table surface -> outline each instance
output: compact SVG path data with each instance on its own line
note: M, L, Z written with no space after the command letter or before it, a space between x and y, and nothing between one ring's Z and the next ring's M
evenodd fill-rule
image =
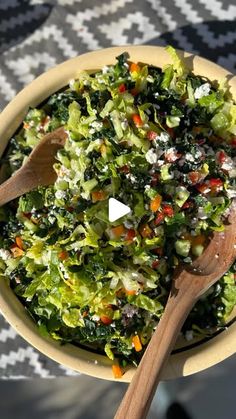
M236 68L236 32L235 28L236 10L235 0L165 0L89 0L0 0L0 110L4 107L23 87L43 72L59 63L88 51L117 45L138 44L161 45L171 45L205 57L221 65L234 73ZM0 379L11 379L37 377L48 377L77 375L74 371L68 369L47 358L22 339L6 322L0 314Z

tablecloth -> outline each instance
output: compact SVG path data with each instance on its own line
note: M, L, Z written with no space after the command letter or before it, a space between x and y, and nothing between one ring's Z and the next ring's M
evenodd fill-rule
M116 45L137 44L165 45L170 44L176 47L207 58L223 66L232 72L236 70L236 3L232 0L88 0L0 0L0 110L4 107L23 87L41 73L57 64L87 51ZM66 368L47 358L22 339L6 322L0 314L0 379L11 379L37 377L51 377L77 374Z

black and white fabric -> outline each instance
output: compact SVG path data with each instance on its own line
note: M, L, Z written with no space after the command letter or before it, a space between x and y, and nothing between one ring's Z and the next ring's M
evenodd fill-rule
M87 51L118 45L137 44L165 45L170 44L176 47L207 58L234 72L236 68L236 5L234 0L95 0L0 0L0 110L4 107L23 87L44 71L57 64ZM59 365L40 354L21 338L15 332L0 315L0 377L6 379L24 377L50 377L64 375L72 375L76 373Z

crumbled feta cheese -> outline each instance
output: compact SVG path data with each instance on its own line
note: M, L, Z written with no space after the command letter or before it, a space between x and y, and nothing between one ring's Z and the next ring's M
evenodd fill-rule
M95 314L96 315L94 315L90 318L94 321L99 321L100 320L100 316L99 316Z
M151 164L155 164L157 162L157 158L158 158L155 150L151 148L152 149L149 149L147 153L145 155L146 160Z
M158 167L159 166L161 166L166 162L164 160L159 159L157 162Z
M95 129L94 128L90 128L89 130L89 134L94 134L95 133Z
M155 99L156 98L159 96L159 92L155 92L154 95Z
M152 187L150 185L145 185L144 189L145 189L146 192L148 190Z
M102 73L105 74L107 74L109 71L109 67L108 66L104 66L102 69Z
M199 99L205 96L209 95L209 94L211 87L209 83L205 83L203 84L195 90L194 95L195 99Z
M236 190L232 188L232 189L228 187L226 190L226 193L228 197L228 198L232 199L230 198L236 198Z
M157 136L156 140L154 141L158 142L167 143L170 139L170 138L169 134L165 132L161 132L161 134Z
M192 162L194 162L195 161L194 156L190 153L186 153L185 156L185 160Z
M79 157L82 153L82 148L80 147L76 147L75 150L76 155Z
M102 129L103 128L103 124L102 121L99 121L95 120L97 121L93 121L90 126L96 130L98 130L98 131Z
M197 215L199 219L207 219L208 217L203 208L204 207L200 207L199 206Z
M0 250L0 258L5 261L11 257L11 255L9 251L2 248Z
M61 190L57 190L55 194L56 199L62 199L66 198L66 192Z

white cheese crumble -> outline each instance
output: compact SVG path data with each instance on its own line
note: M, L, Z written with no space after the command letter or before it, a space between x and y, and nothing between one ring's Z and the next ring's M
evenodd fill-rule
M56 199L62 199L66 198L66 192L61 190L57 190L59 191L56 191L55 195Z
M5 261L11 257L11 255L9 251L1 248L0 251L0 258Z
M194 97L195 99L199 99L205 96L209 95L209 94L211 87L209 83L205 83L200 86L201 87L196 88L195 92L194 93Z
M109 67L108 66L104 66L102 69L102 73L105 74L107 74L109 71Z
M196 161L195 160L194 157L191 153L186 153L185 158L185 160L192 162Z
M151 164L155 164L157 162L157 158L158 158L155 150L151 148L152 149L149 149L147 153L145 155L146 160Z
M91 127L99 131L100 130L102 129L103 125L102 121L93 121L90 125Z
M155 141L158 142L167 143L170 139L170 138L169 134L165 132L161 132L161 134L156 137Z

